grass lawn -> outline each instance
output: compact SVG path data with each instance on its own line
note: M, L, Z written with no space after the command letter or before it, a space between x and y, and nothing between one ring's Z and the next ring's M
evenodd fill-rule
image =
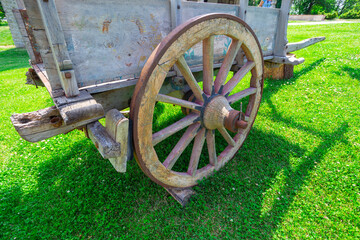
M289 42L293 42L316 36L327 36L326 41L296 52L297 56L306 58L305 63L295 67L294 77L289 80L265 80L263 99L255 124L238 155L216 174L200 183L194 190L198 193L184 209L159 186L146 177L134 161L128 162L128 171L124 174L118 174L107 160L103 160L91 142L85 138L81 132L76 131L36 143L30 143L21 139L10 122L10 114L32 111L51 106L52 101L44 88L25 85L25 73L29 66L26 52L21 49L0 47L0 211L0 239L90 239L106 239L110 238L129 239L216 239L220 238L239 239L351 239L360 238L360 42L360 23L348 24L297 26L289 26L288 33ZM0 27L0 45L12 45L8 28Z

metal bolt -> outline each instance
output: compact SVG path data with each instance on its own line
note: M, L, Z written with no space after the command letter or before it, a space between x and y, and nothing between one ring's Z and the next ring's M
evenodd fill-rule
M71 73L70 72L66 72L65 74L65 78L69 78L67 79L71 78Z

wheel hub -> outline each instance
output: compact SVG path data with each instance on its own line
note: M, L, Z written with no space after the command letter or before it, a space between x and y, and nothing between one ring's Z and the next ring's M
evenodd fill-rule
M217 95L210 100L205 106L202 120L203 124L207 129L212 130L221 128L225 126L228 130L236 132L238 127L237 123L240 118L241 112L233 109L229 104L228 100L222 95Z

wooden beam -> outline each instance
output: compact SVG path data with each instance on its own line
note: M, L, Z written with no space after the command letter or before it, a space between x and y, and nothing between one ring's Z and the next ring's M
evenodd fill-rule
M47 37L54 57L56 68L60 77L60 80L66 96L71 97L77 96L79 93L78 87L74 72L72 69L72 65L69 54L67 50L65 39L56 7L54 0L49 0L45 1L41 0L37 0L38 5L41 15L46 32Z
M290 43L286 45L286 52L288 53L302 49L317 43L322 41L325 40L325 37L314 37L316 38L311 38L298 42L294 43Z
M73 124L67 125L65 124L63 119L60 114L59 110L55 106L44 109L38 110L38 111L20 114L15 114L11 116L11 120L16 130L22 138L30 142L37 142L60 134L64 134L70 132L78 127L86 125L99 119L101 117L97 116L93 118L82 121L77 122Z

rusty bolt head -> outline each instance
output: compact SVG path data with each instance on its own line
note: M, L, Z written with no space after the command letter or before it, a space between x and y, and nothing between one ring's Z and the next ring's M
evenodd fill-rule
M65 77L69 79L70 77L71 79L71 73L70 72L66 72L65 75Z
M30 68L29 67L28 72L32 73L36 71L32 68Z

